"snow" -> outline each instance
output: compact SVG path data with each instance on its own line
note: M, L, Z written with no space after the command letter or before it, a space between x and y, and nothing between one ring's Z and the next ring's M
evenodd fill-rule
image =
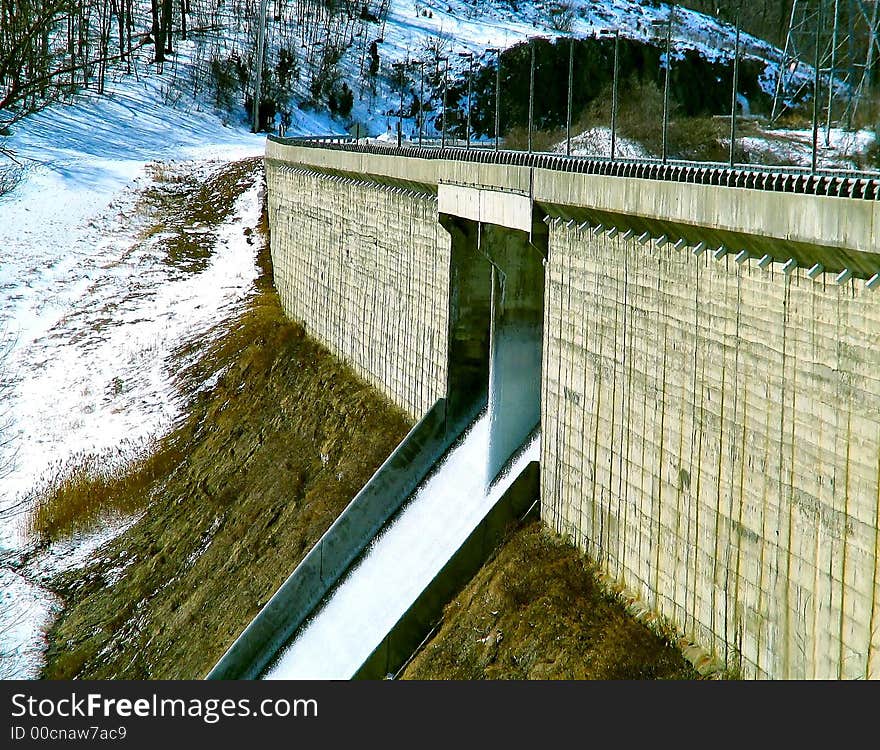
M147 164L163 161L162 169L187 173L203 179L230 160L263 154L265 140L238 127L224 127L218 115L207 108L175 108L158 103L164 81L161 75L116 81L109 96L83 95L74 106L53 106L19 123L8 143L26 169L23 183L0 199L0 325L14 340L9 367L15 388L7 408L14 421L15 470L0 483L0 676L36 677L43 649L42 630L59 605L41 584L51 573L77 566L133 519L117 519L98 531L37 551L25 530L26 495L36 484L77 455L94 454L118 461L167 430L181 409L165 361L175 346L207 329L249 294L256 274L254 251L241 230L258 222L259 203L256 185L239 198L230 220L219 229L210 260L199 273L186 274L166 263L160 234L144 239L134 206L142 190L155 183ZM327 119L302 116L299 132L329 129Z
M746 136L737 138L737 145L747 153L750 164L783 164L799 167L811 167L813 130L775 130L759 128L760 136ZM818 169L823 170L851 170L859 168L859 157L865 154L876 142L876 134L869 130L849 131L840 128L832 128L827 132L823 126L818 133ZM729 137L722 142L729 145Z
M572 136L571 143L571 156L592 156L611 157L611 129L606 127L594 127ZM652 158L656 155L651 153L640 144L617 135L615 146L615 157L622 159L641 159ZM562 141L554 146L553 153L566 154L566 142Z

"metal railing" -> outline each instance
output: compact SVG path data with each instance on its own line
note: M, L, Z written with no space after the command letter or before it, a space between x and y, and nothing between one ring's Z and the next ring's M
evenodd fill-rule
M764 165L737 165L731 168L727 163L648 159L614 159L598 156L568 156L556 153L497 150L493 147L423 146L400 146L356 141L352 136L312 136L293 138L281 138L269 135L270 140L284 144L423 159L437 159L519 166L583 174L690 183L724 187L880 201L880 174L860 172L853 170L825 170L813 172L809 167L779 167Z

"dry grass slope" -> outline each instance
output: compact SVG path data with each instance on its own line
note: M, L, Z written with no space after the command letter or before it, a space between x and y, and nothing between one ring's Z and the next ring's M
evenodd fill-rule
M408 420L284 316L272 286L268 250L261 251L262 274L257 292L241 315L222 325L221 335L190 344L178 353L180 386L191 398L184 421L157 446L171 458L147 484L126 475L107 481L85 470L77 480L80 496L94 493L119 508L137 504L140 497L151 498L142 518L100 552L100 558L83 568L58 577L53 584L66 603L63 612L48 633L50 646L44 678L202 678L409 429ZM219 375L212 388L201 388L212 375Z
M628 615L618 600L606 593L595 577L595 568L575 549L536 521L517 530L490 561L446 608L440 629L403 672L403 679L566 679L570 680L693 679L700 677L677 649Z

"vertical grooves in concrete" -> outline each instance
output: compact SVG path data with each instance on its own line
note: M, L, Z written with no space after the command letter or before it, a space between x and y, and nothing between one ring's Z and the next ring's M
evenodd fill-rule
M286 314L303 323L308 331L413 418L420 418L438 398L446 397L447 327L450 254L449 236L436 225L436 196L403 191L363 181L333 177L269 162L267 168L272 255L277 288Z
M851 281L841 290L832 280L766 269L668 247L659 250L558 223L552 224L545 321L544 444L543 515L550 524L580 541L612 578L622 581L690 637L713 646L714 652L748 676L843 678L873 673L877 645L877 506L880 393L880 306ZM583 325L568 324L583 315Z

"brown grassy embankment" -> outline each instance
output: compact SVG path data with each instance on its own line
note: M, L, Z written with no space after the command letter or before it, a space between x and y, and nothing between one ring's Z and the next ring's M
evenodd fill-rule
M95 496L101 505L121 509L147 506L141 519L100 551L97 561L58 577L53 584L66 605L48 633L49 645L44 678L200 678L206 673L410 428L407 419L284 316L272 285L268 249L259 254L262 271L257 291L241 314L220 324L219 337L207 337L180 350L179 384L191 397L183 421L157 444L161 470L141 482L138 464L108 481L86 467L67 483L75 497ZM216 372L221 374L212 388L199 389ZM61 521L67 510L47 513ZM71 525L84 525L84 516Z
M596 578L595 568L573 547L536 521L519 528L445 609L441 627L403 672L402 679L566 679L570 680L695 679L699 677L679 650L629 615L617 599L607 594Z

